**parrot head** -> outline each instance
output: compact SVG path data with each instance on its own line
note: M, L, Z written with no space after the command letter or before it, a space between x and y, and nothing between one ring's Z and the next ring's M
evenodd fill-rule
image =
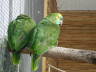
M62 25L63 23L63 16L59 13L50 13L46 18L51 21L51 22L55 24L59 24Z
M17 16L17 19L26 19L31 17L28 16L23 14L19 14L21 15Z

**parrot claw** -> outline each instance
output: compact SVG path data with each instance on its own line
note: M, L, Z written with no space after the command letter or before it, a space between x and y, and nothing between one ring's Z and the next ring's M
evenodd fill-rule
M31 53L30 51L30 55L31 57Z

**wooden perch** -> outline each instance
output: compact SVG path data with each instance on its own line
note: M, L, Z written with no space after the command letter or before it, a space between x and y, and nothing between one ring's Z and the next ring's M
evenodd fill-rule
M51 49L46 53L45 52L44 56L49 57L56 58L60 58L70 60L79 61L86 62L94 64L96 64L96 51L88 50L79 49L67 48L61 47L58 47Z
M86 62L94 64L96 64L96 51L88 50L78 49L68 48L60 47L56 47L51 49L42 56L46 57L57 58L67 59L68 60L81 61L79 62L83 61L81 62ZM33 53L33 51L29 51L28 49L25 49L21 52L23 53L30 54L28 53Z

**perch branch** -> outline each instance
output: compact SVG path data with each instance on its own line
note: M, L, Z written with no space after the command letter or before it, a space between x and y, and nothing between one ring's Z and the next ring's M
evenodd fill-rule
M44 56L49 57L56 58L60 58L70 60L79 61L86 62L94 64L96 64L96 51L88 50L79 49L67 48L61 47L58 47L51 49L46 53L45 52Z
M58 58L69 60L79 61L82 62L80 61L85 62L86 62L94 64L96 64L96 51L88 50L78 49L68 48L60 47L56 47L51 49L43 55L45 57ZM33 53L33 51L29 51L29 50L25 48L26 49L22 50L22 53L27 53L25 54Z
M28 54L33 54L34 52L29 50L29 49L26 48L22 50L21 53ZM14 52L13 51L9 49L10 52Z

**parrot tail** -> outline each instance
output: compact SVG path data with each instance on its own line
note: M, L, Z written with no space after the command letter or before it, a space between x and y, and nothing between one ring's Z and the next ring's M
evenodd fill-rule
M13 52L12 56L12 60L13 64L19 64L20 60L20 53L18 52Z
M37 71L39 67L40 61L41 58L39 58L41 57L35 54L33 54L32 59L32 71Z

